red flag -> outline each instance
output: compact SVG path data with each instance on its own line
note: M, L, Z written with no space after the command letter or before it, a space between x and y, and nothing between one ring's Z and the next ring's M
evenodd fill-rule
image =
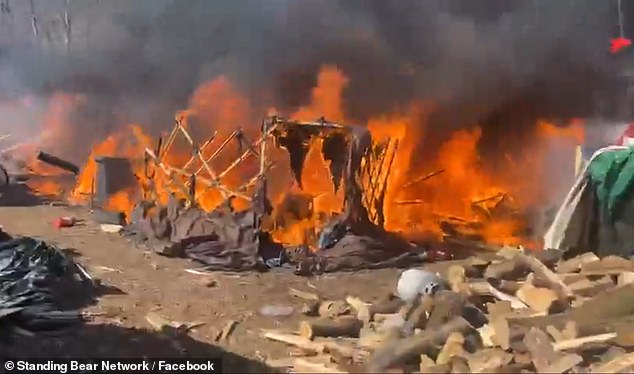
M630 39L622 37L617 37L619 38L611 39L611 41L610 52L614 54L618 53L619 52L623 49L630 46L632 43Z

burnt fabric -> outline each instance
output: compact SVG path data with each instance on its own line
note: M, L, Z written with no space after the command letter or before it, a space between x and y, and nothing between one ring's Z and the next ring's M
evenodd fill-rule
M254 269L263 264L260 258L260 248L264 245L273 245L264 241L257 228L257 215L254 211L233 212L226 210L218 210L208 213L197 207L178 209L173 206L166 208L162 208L157 216L147 217L136 223L130 228L136 234L151 248L157 253L168 256L191 258L204 264L211 270L240 271Z
M322 154L325 161L329 162L329 168L335 192L337 192L339 188L343 175L344 169L346 162L346 158L348 143L344 133L333 133L324 138L322 146Z
M375 269L393 267L408 266L424 260L424 254L413 252L406 250L406 243L379 237L364 236L347 233L330 249L322 250L314 254L308 251L304 251L304 255L296 259L297 266L296 273L300 275L313 275L338 271L353 271L365 269Z
M74 267L72 261L55 247L38 240L27 237L12 239L3 236L4 241L0 243L0 325L5 324L17 326L23 329L35 332L56 330L80 321L79 314L75 311L63 311L58 305L51 288L56 281L68 275L72 275Z
M301 178L304 164L310 145L310 140L313 134L309 129L304 128L301 126L294 126L287 129L285 135L280 137L278 140L280 145L288 150L289 154L291 169L296 180L300 188L302 188L302 182Z

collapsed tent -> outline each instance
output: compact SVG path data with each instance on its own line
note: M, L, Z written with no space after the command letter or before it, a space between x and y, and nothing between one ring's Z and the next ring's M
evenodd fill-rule
M626 257L634 255L634 193L634 148L623 146L611 146L596 151L586 164L558 211L553 222L544 237L544 248L565 251L567 258L589 250L600 256L617 255Z
M74 311L62 311L51 287L58 281L73 274L73 262L57 248L44 242L28 237L21 237L13 239L3 233L0 243L0 325L18 327L24 330L33 331L50 331L58 329L79 321L79 314Z

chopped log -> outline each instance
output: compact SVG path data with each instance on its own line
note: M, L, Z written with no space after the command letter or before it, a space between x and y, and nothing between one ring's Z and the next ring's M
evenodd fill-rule
M403 300L396 298L384 301L375 303L359 311L356 317L366 324L373 320L374 316L377 314L389 314L398 312L404 304Z
M423 332L392 343L387 344L376 351L370 358L366 366L366 370L370 372L381 372L395 364L401 363L418 357L422 354L431 354L435 347L446 341L450 334L454 332L460 332L464 335L473 329L469 323L460 316L435 329L428 329Z
M317 354L324 353L331 353L335 352L339 355L351 357L357 352L354 348L348 345L344 344L338 340L328 338L328 339L317 338L313 340L310 340L295 334L282 332L274 330L262 330L262 336L270 340L279 342L299 348L308 352L312 352Z
M359 337L359 333L362 327L362 322L355 317L347 316L333 320L327 319L323 319L315 321L301 321L299 329L300 336L308 339L312 339L317 336L326 337Z
M367 309L371 304L364 302L364 301L357 297L351 296L347 296L346 299L346 303L358 314L362 310Z
M485 324L485 325L477 329L478 332L480 336L483 346L489 348L489 347L493 347L495 345L494 340L494 338L495 332L493 328L490 324Z
M345 302L341 301L332 301L328 300L326 301L322 301L319 306L318 311L319 316L327 318L332 318L346 314L350 311L349 307Z
M617 286L623 286L634 283L634 272L630 271L626 271L628 272L621 272L618 276L617 282Z
M533 286L530 282L526 282L517 292L517 297L532 309L538 312L549 312L558 299L557 293L551 289L538 287Z
M419 370L424 373L429 372L428 369L436 365L436 362L427 355L426 354L422 354L421 353L420 358Z
M359 334L358 346L375 350L389 341L400 337L400 331L397 329L388 329L381 331L376 331L372 329L366 328L362 328Z
M450 291L440 291L434 296L433 303L433 307L426 326L427 329L434 329L439 328L446 323L456 317L461 316L466 302L465 298L461 295Z
M506 316L512 313L511 302L509 301L497 301L494 303L486 303L486 307L491 320Z
M451 368L450 372L453 373L462 373L466 374L470 373L470 370L467 362L465 358L459 357L453 357L451 360L450 364Z
M319 310L320 302L317 300L309 300L303 304L301 309L301 313L308 316L318 316L319 314Z
M322 358L312 359L302 358L298 358L294 360L293 365L294 371L300 373L347 373L347 371L341 370L343 369L331 362L331 360L326 361Z
M529 307L526 304L516 297L505 293L500 291L487 282L482 283L478 283L478 288L472 288L475 294L486 295L490 295L500 300L510 302L511 307L514 309L521 309Z
M599 261L583 264L581 268L581 272L587 272L610 271L634 271L634 262L624 258L617 256L611 255L603 258Z
M441 365L450 363L451 359L456 356L464 356L465 352L463 346L465 342L464 336L459 332L454 332L450 334L438 355L436 359L436 364Z
M549 324L561 329L567 321L571 320L575 322L578 328L580 334L587 335L608 327L610 323L614 323L624 318L630 317L634 312L634 284L632 284L610 290L587 301L580 306L562 313L545 316L513 319L513 323L540 328L546 328ZM608 332L604 330L601 332Z
M307 351L310 351L318 353L322 353L325 349L323 344L318 343L301 336L289 333L285 333L272 330L264 330L262 336L268 339L284 343L290 345L298 347Z
M467 357L467 362L472 373L494 372L499 367L509 364L513 360L513 355L498 348L490 348L475 352Z
M289 294L292 296L300 298L304 300L311 301L318 301L321 299L320 296L314 293L310 292L302 291L297 289L291 288L289 288Z
M608 341L616 338L618 333L604 333L606 334L601 334L589 336L567 340L560 341L553 344L553 350L558 351L576 349L586 344L593 343L600 343Z
M615 358L607 362L603 363L592 369L592 373L621 373L630 371L634 366L634 353L631 353Z
M536 256L530 256L520 253L511 259L498 263L494 263L488 266L484 274L485 278L504 279L517 279L526 275L531 271L541 279L545 280L549 283L550 287L557 291L561 297L568 298L572 297L573 293L568 288L566 284L551 270L541 261Z
M551 270L542 262L536 257L532 256L528 256L524 254L521 254L516 257L531 269L535 275L541 278L548 280L550 283L551 288L552 288L559 293L561 297L569 298L573 298L573 293L568 287L561 279L558 275Z
M526 347L531 356L531 359L538 372L549 372L547 369L551 363L558 359L557 353L555 352L548 335L538 328L532 328L526 335L523 340Z
M571 353L572 354L566 354L558 358L547 367L544 372L547 373L562 373L567 372L574 367L579 364L583 362L583 358L580 355Z
M414 328L424 329L427 325L428 317L434 306L434 298L428 295L420 297L420 302L412 312L406 317L406 322L409 327Z
M508 321L504 318L499 318L492 320L490 325L494 333L493 338L493 342L505 350L509 349L510 345L510 329Z
M600 261L600 259L597 255L592 252L587 252L568 260L563 261L558 264L556 269L558 273L572 273L580 271L582 266L591 262Z
M574 290L575 294L580 295L584 297L593 297L599 294L612 289L615 285L613 281L611 276L607 275L597 280L584 287L579 286L578 284L577 289ZM572 284L570 289L573 289Z

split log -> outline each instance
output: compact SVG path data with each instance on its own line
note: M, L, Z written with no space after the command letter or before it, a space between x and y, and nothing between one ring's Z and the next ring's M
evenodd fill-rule
M405 304L404 301L398 298L392 298L394 299L387 300L380 302L372 304L366 308L362 308L357 314L357 318L364 322L366 324L373 320L376 314L389 314L398 312L401 308Z
M299 348L303 350L317 354L326 353L331 353L335 352L339 355L352 358L356 351L354 347L343 343L337 340L328 338L329 339L315 338L314 340L310 340L298 335L274 330L262 330L262 336L270 340L279 342Z
M358 314L362 310L367 309L371 304L364 302L364 301L357 297L351 296L347 296L346 299L346 303Z
M512 259L489 265L485 272L485 278L504 279L516 279L526 275L530 270L539 278L548 282L550 288L555 289L562 298L569 298L573 297L573 293L561 279L541 261L536 257L523 254L518 254Z
M535 257L522 254L516 256L520 261L527 265L535 275L546 280L550 283L551 288L558 292L562 298L573 298L573 293L557 274L548 268L545 264Z
M370 357L366 367L367 372L382 372L394 365L418 358L422 354L426 354L430 355L435 348L447 340L450 334L454 332L459 332L464 335L473 330L472 326L462 317L458 317L435 329L428 329L423 332L395 342L387 344L379 349Z
M504 318L498 318L491 321L490 325L494 333L492 338L494 343L500 347L505 350L509 349L510 345L510 340L511 336L510 333L510 329L508 321Z
M409 315L406 319L406 322L408 326L414 329L418 328L421 329L425 329L428 321L428 316L434 307L434 298L430 296L426 295L421 297L420 302Z
M592 373L621 373L630 371L634 366L634 353L630 353L613 359L607 362L603 363L592 369Z
M388 342L400 338L400 329L396 328L385 329L381 331L377 331L373 329L367 328L363 328L360 332L359 336L358 345L362 347L370 349L374 351Z
M582 254L571 259L560 262L557 266L556 269L558 273L572 273L580 271L582 266L589 263L593 262L600 261L600 258L595 254L591 252L587 252Z
M312 301L308 301L303 304L301 309L301 313L308 316L318 316L319 314L319 310L320 302L315 300L310 300Z
M349 316L333 320L327 319L323 319L315 321L301 321L299 329L300 336L308 339L312 339L317 336L326 337L358 337L363 323L355 317Z
M613 271L634 271L634 262L624 258L617 256L611 255L603 258L599 261L592 262L581 265L581 272Z
M332 363L330 359L326 360L323 358L312 359L302 358L298 358L293 361L293 367L295 372L302 373L348 373L336 365L337 364Z
M489 348L474 353L468 356L467 362L472 373L486 373L495 372L500 367L508 364L513 360L513 355L498 348Z
M321 302L319 306L318 311L319 316L326 318L332 318L340 316L349 313L350 309L347 303L341 301L337 301L327 300Z
M291 288L289 288L289 294L292 296L300 298L304 300L313 301L318 301L321 299L320 296L314 293L310 292L302 291L297 289Z
M558 296L556 292L551 289L547 288L536 287L530 282L526 282L517 292L517 297L532 309L538 312L550 312L551 310L558 300Z
M533 363L538 372L542 372L547 373L547 370L551 363L555 361L559 358L552 345L550 339L546 333L537 328L532 328L526 335L523 340L526 347L531 357Z
M452 332L447 339L447 340L438 354L436 360L436 364L440 365L445 364L449 364L452 358L456 356L464 356L465 352L463 347L465 340L464 336L459 332Z
M558 328L563 328L566 322L571 320L575 322L580 334L585 335L590 335L599 331L606 332L605 329L612 324L616 323L620 320L630 317L634 314L634 284L611 290L599 295L594 298L587 301L580 306L563 313L543 316L513 319L513 323L545 329L548 325L552 325Z
M433 307L426 326L429 329L434 329L439 328L446 323L456 317L462 316L462 314L466 301L462 295L449 291L440 291L434 296L433 303Z
M595 343L600 343L609 341L616 338L619 335L616 333L607 333L603 334L582 337L568 340L564 340L554 343L553 347L555 351L560 351L567 350L576 349L586 344Z
M529 307L525 303L516 297L512 295L507 294L497 289L488 282L484 281L485 282L471 283L470 285L473 292L479 295L489 295L494 297L499 300L509 302L511 307L514 309L521 309Z

